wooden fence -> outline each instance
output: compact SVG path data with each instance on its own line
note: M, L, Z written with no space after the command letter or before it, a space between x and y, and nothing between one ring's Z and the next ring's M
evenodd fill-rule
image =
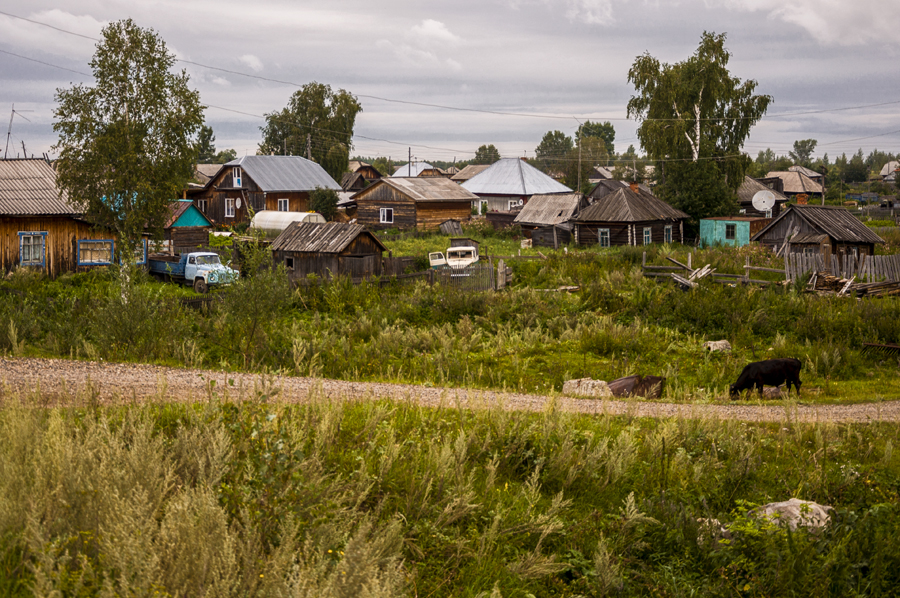
M787 279L795 280L810 272L825 272L837 277L848 279L855 277L858 282L900 281L900 255L884 255L872 256L862 255L856 260L845 257L843 264L839 264L837 258L831 259L831 267L826 267L823 258L820 254L787 254L785 261L785 275Z
M450 268L434 270L433 282L445 287L466 291L490 291L495 290L495 284L494 269L492 265L482 265L456 269Z

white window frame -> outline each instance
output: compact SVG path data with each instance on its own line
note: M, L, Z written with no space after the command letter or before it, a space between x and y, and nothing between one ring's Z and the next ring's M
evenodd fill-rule
M673 229L672 225L666 225L664 231L664 242L668 244L668 243L672 243L673 235Z
M32 231L18 232L20 253L19 254L19 264L22 266L38 266L43 267L46 263L46 242L47 232ZM31 259L26 261L24 258L24 248L26 244L26 240L28 240L28 244L31 248ZM40 247L40 260L34 258L34 247ZM38 243L33 242L38 238L40 238Z
M286 212L290 211L289 208L289 199L285 198L278 198L277 201L277 211L282 212Z
M79 266L88 266L109 265L113 263L114 255L114 241L111 239L83 239L78 241L77 248L77 262ZM99 252L101 254L106 253L106 259L96 257ZM91 257L85 257L87 253Z
M517 199L519 200L509 200L508 203L508 211L511 211L516 208L520 207L524 205L524 201L521 199Z
M233 187L238 188L242 187L242 173L240 167L233 167L232 174L233 183Z
M225 218L234 218L236 213L235 208L236 198L225 198L225 215L224 213Z
M765 218L772 218L773 216L773 210L771 209L767 209L765 212Z
M610 247L610 229L606 228L602 229L598 229L598 243L600 247Z
M380 223L385 224L394 224L393 213L393 208L380 208Z
M207 200L205 199L201 199L197 200L197 206L200 211L205 214L207 210Z
M652 244L652 227L643 227L643 244L646 245Z

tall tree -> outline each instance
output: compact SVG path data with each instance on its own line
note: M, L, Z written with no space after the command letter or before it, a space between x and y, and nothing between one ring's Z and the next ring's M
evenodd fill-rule
M337 212L337 204L339 200L339 196L335 190L318 187L310 194L309 206L311 210L317 212L323 216L327 221L332 221Z
M597 122L591 122L589 120L580 125L576 134L576 139L581 139L591 137L602 138L606 145L606 150L608 155L613 155L615 152L614 139L615 141L615 130L613 125L608 121L603 123Z
M804 140L796 140L793 145L793 151L789 151L789 156L794 162L796 164L808 167L811 162L811 158L817 144L817 140L813 139L808 139Z
M733 200L751 160L740 151L752 127L764 114L771 100L771 96L754 94L757 84L753 79L743 82L729 73L727 66L731 54L724 46L726 35L704 32L699 47L689 59L672 65L660 62L648 53L637 57L628 74L629 81L634 84L637 94L628 101L628 115L641 122L637 132L639 140L650 158L659 161L667 160L658 193L678 207L687 196L680 186L689 184L688 174L692 173L710 185L710 193L703 193L709 204L691 202L689 214L697 219L713 215L722 215L736 205ZM731 203L719 201L712 192L716 189L727 189ZM715 167L699 167L698 162L717 160Z
M356 115L363 110L356 97L344 90L333 91L330 85L312 82L305 85L293 94L287 106L280 111L266 114L266 125L261 128L263 139L259 147L259 154L299 155L309 157L321 165L332 178L339 181L348 167L349 158Z
M489 165L500 160L500 154L498 149L492 144L488 145L482 145L477 150L474 158L470 164L483 165Z
M192 177L197 149L195 138L203 123L203 111L198 92L189 88L188 74L171 72L175 59L157 33L150 29L142 29L129 19L105 26L90 65L96 83L91 87L82 85L57 90L54 129L60 136L54 148L60 155L57 163L58 183L71 200L83 208L88 219L95 224L114 230L118 235L117 251L130 251L148 225L160 238L169 201L180 196L186 182Z
M574 147L573 139L561 131L555 130L546 133L535 150L536 158L538 162L538 166L542 168L546 171L560 171L565 168L565 164L569 159L569 153Z
M198 155L197 162L201 164L224 164L236 158L238 153L233 149L228 149L217 152L214 143L216 138L212 128L203 124L198 137Z

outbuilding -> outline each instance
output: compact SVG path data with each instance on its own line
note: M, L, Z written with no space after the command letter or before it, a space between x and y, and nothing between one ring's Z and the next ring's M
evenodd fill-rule
M435 230L444 222L451 219L466 221L471 218L471 203L479 198L448 178L438 177L390 177L381 179L353 196L357 206L357 222L376 230L392 228L404 229Z
M539 194L532 196L529 202L522 209L515 218L514 223L519 225L525 237L532 239L533 245L555 247L571 242L573 226L572 220L578 212L588 207L588 202L582 193L569 193L567 194Z
M702 247L707 247L718 245L741 247L749 244L751 237L764 228L773 219L767 218L740 216L732 216L728 217L713 217L700 220L700 242Z
M293 222L272 243L271 248L275 265L284 264L291 282L303 281L310 273L323 278L329 278L340 275L356 279L380 275L382 271L382 255L387 249L379 239L362 225L330 222L326 223Z
M212 222L189 200L178 200L170 204L168 208L168 216L164 228L164 240L177 251L181 248L194 248L198 246L208 246L209 233L212 229Z

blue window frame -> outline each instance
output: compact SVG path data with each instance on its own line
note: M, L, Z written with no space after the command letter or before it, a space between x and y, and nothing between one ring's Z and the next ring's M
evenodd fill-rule
M602 247L610 247L610 229L598 229L598 235L599 245Z
M648 245L652 243L652 228L648 227L643 229L643 235L644 245Z
M664 231L664 242L668 244L668 243L672 243L673 234L672 233L672 225L666 225Z
M78 241L78 266L85 266L108 265L113 263L114 249L114 241L111 239L84 239Z
M36 232L24 231L18 233L19 239L19 264L22 266L33 266L44 267L46 264L46 242L47 232Z
M133 264L137 265L146 265L148 252L148 241L146 238L142 238L135 247L133 256L134 258ZM121 264L121 257L120 262Z

